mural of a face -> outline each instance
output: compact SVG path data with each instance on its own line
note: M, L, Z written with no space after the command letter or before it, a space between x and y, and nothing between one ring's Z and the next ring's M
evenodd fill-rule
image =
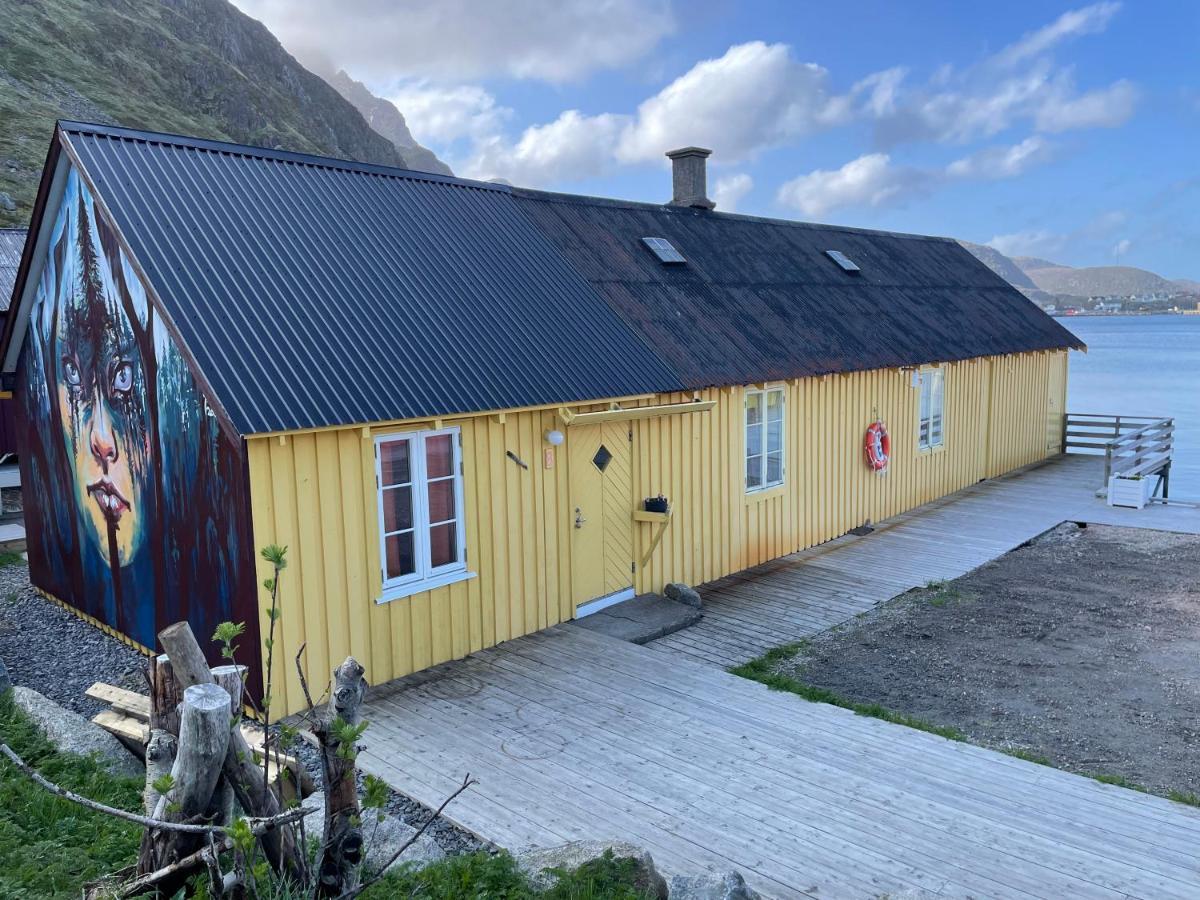
M88 289L86 274L82 288L63 300L53 340L57 378L57 392L67 451L72 460L77 508L82 511L88 537L95 540L102 557L112 566L114 549L117 565L126 565L140 547L144 538L143 496L147 458L150 453L141 362L130 321L118 298L111 296L112 284L101 282L101 298Z
M186 619L214 662L218 657L217 646L207 640L221 621L247 622L248 632L257 634L257 604L243 490L244 459L239 436L224 430L105 208L75 169L70 168L50 227L20 359L16 393L23 414L20 456L31 580L40 589L151 649L161 628ZM251 691L260 671L252 664Z

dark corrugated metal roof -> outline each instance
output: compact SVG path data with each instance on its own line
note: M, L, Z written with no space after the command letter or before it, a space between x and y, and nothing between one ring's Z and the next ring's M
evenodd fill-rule
M676 208L517 190L513 192L542 232L556 243L577 269L620 314L658 348L690 388L943 361L1032 350L1083 346L1078 339L952 240L765 219ZM646 234L667 238L688 261L687 265L663 266L640 242ZM830 249L844 252L862 271L848 273L825 253Z
M954 241L529 191L377 166L108 127L62 124L63 129L238 431L253 433L558 403L1083 345ZM688 261L665 267L641 240L666 237ZM841 250L862 269L850 275L825 253Z
M16 229L0 228L0 313L8 310L27 233L26 229Z
M62 126L238 431L250 433L496 409L679 389L678 379L627 327L525 216L507 188L380 167L97 127Z

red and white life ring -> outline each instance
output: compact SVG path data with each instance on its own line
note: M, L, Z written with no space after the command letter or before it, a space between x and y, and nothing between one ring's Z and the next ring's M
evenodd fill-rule
M876 421L866 429L864 446L867 465L874 471L878 472L884 470L889 464L891 452L890 437L884 424L880 421Z

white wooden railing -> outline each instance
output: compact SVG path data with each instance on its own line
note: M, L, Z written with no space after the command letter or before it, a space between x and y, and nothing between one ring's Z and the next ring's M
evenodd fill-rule
M1174 419L1165 417L1129 416L1102 414L1068 413L1064 418L1064 452L1103 453L1105 460L1103 489L1107 489L1110 475L1160 477L1155 493L1161 488L1163 498L1168 498L1170 469L1173 450Z

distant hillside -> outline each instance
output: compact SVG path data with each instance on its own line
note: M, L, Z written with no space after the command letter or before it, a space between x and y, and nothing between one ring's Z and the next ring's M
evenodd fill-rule
M421 171L452 175L450 168L431 151L417 143L408 128L404 116L391 101L375 96L362 83L355 80L342 70L328 76L318 70L319 74L359 111L371 127L394 144L402 153L410 168Z
M321 78L299 65L263 25L221 0L0 0L0 225L24 225L28 220L55 119L62 118L119 124L400 166L407 162L392 141L373 130L357 109Z
M1011 261L1020 269L1025 272L1035 269L1058 268L1069 268L1061 264L1037 257L1021 256L1011 257Z
M1015 287L1032 291L1036 289L1036 285L1013 260L991 247L961 240L957 241L1001 277Z
M1120 266L1109 266L1078 268L1059 266L1054 267L1027 269L1026 273L1040 289L1049 293L1088 296L1139 295L1153 293L1178 293L1178 286L1154 273L1139 268Z
M1035 257L1008 257L991 247L960 240L959 243L1011 284L1039 303L1054 302L1055 296L1074 297L1137 295L1156 293L1177 294L1181 291L1200 292L1200 282L1181 280L1173 282L1146 270L1122 266L1110 266L1075 268Z

